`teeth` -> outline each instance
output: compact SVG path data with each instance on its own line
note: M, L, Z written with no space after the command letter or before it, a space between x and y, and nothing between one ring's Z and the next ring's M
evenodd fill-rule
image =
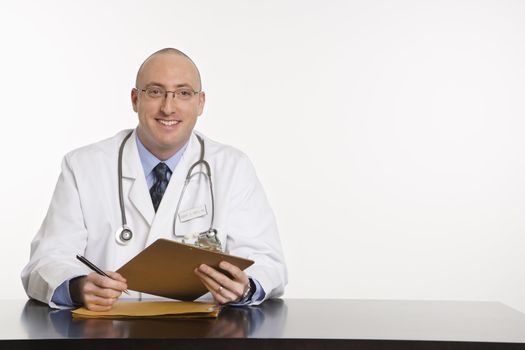
M179 122L175 120L159 120L160 123L167 126L171 126L176 124Z

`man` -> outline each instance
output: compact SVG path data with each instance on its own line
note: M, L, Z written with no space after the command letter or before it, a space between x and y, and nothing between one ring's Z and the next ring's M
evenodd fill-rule
M256 263L244 271L224 261L219 266L231 276L204 264L194 270L217 303L240 305L258 304L267 298L282 295L286 281L286 269L274 217L251 164L245 155L236 149L213 141L192 130L203 110L205 98L198 69L191 59L179 50L168 48L156 52L146 59L137 72L136 87L131 90L132 109L138 114L139 124L133 132L126 130L109 139L75 150L64 157L61 173L46 217L31 246L31 259L22 272L22 281L28 296L47 303L53 307L70 307L80 305L99 311L109 310L127 287L125 278L114 271L124 264L157 239L164 238L185 241L191 233L206 231L212 221L223 249L231 254L252 259ZM203 151L211 169L214 203L205 177L198 174L182 194L187 172ZM96 265L107 271L108 277L89 271L75 259L76 254L82 254ZM122 210L133 233L128 237L119 236L119 228L123 225ZM123 204L119 202L119 186L123 188ZM194 172L205 172L202 162ZM130 291L132 297L142 297L141 293ZM119 150L123 151L119 170ZM209 213L214 205L214 214Z

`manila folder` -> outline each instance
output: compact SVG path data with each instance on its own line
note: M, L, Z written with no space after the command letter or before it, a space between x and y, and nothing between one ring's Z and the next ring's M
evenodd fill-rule
M193 302L169 301L117 301L109 311L92 311L82 307L72 311L73 318L141 318L145 317L166 318L213 318L217 317L220 311L220 307L214 304Z

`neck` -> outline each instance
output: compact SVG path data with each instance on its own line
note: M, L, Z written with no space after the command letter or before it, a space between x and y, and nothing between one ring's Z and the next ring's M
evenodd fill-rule
M189 140L185 140L180 144L174 145L170 147L163 147L156 144L152 142L148 142L147 138L143 136L139 128L137 131L137 135L140 141L145 148L158 159L162 161L166 161L176 154Z
M158 150L156 151L150 149L146 146L145 146L148 151L152 153L155 157L162 161L166 161L167 160L177 153L181 148L182 147L178 147L175 151L171 150L163 151Z

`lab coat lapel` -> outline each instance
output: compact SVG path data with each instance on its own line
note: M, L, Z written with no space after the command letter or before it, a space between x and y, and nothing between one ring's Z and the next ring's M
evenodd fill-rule
M168 237L173 238L173 222L175 218L176 209L189 168L193 163L199 159L200 153L200 143L193 132L187 147L181 159L175 169L171 177L156 214L152 225L147 245L153 242L158 238L162 237L164 238Z
M138 152L136 141L136 129L129 139L124 148L122 172L123 180L123 187L124 199L127 192L129 200L151 227L155 214L152 202L143 169Z

